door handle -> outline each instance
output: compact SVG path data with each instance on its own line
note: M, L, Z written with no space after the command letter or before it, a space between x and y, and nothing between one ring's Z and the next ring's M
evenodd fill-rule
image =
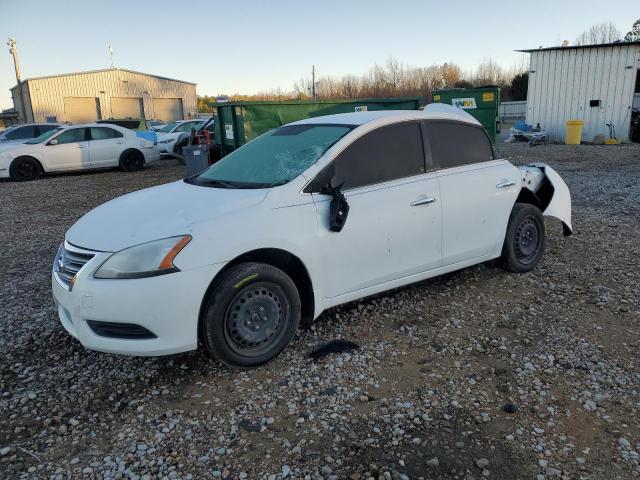
M86 146L84 145L77 145L77 148L83 149L81 148L86 148Z
M510 180L503 180L496 185L496 188L504 188L508 187L516 185L515 184L515 182Z
M116 144L123 144L126 142L122 141L117 141Z
M423 197L425 198L420 198L411 203L410 202L410 206L418 206L432 203L436 201L436 198L432 197Z

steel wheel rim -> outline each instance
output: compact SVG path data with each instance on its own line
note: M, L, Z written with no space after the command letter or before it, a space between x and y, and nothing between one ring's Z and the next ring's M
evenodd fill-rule
M34 176L35 172L35 167L32 163L32 162L27 161L23 161L18 164L18 166L17 171L20 177L23 178L30 178Z
M514 245L516 255L519 261L525 264L531 263L537 256L541 245L542 237L539 224L533 216L527 216L518 226L515 233L515 238Z
M277 284L269 282L258 282L242 288L232 299L227 310L224 321L224 333L226 342L235 353L247 357L257 357L271 350L279 341L286 332L286 326L289 320L288 312L285 308L285 294Z

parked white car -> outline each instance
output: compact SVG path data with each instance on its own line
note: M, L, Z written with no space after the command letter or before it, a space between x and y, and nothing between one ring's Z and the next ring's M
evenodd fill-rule
M560 218L568 235L571 231L571 202L568 187L554 170L543 164L518 168L505 159L495 158L490 139L477 121L459 109L437 105L421 111L360 112L312 118L280 127L256 138L194 177L132 193L111 201L86 214L68 230L53 264L52 287L60 318L67 331L89 349L132 355L162 355L202 348L228 365L249 366L265 363L283 350L293 337L301 320L313 320L327 308L500 257L509 271L528 272L542 259L545 243L544 214Z
M0 132L0 151L4 151L12 148L17 144L23 143L29 140L37 137L46 132L59 127L60 125L56 123L30 123L28 124L22 124L11 126Z
M83 125L60 126L22 144L16 144L14 148L0 152L0 177L10 177L15 180L21 181L34 179L45 173L112 167L118 166L125 171L139 170L147 163L159 159L160 155L157 148L152 141L137 136L136 132L111 124L87 124Z
M184 133L190 133L193 127L196 131L205 123L205 120L182 120L178 121L172 122L157 130L158 140L158 145L161 155L171 155L174 151L174 147L177 139Z

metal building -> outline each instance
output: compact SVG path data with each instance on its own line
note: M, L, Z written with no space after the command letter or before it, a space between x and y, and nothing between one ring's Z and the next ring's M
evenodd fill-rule
M142 118L168 121L193 117L197 113L195 83L187 82L118 68L31 78L22 81L22 94L27 122L53 121L79 123L111 118ZM11 90L15 108L21 111L20 86L16 85Z
M617 138L624 142L629 141L629 131L633 104L640 96L640 41L603 44L544 48L519 51L530 53L530 60L526 122L533 125L538 124L550 134L550 139L554 141L564 141L566 120L579 119L584 121L582 140L590 143L598 133L609 138L609 128L605 125L610 122L615 128Z

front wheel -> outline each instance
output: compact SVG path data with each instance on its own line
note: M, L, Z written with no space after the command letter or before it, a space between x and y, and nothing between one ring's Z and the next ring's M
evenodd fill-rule
M545 245L545 232L544 219L540 210L535 205L520 203L516 203L511 213L503 247L502 258L504 266L512 272L523 273L533 270L543 257Z
M206 307L203 321L202 338L208 354L228 365L235 367L252 367L266 363L278 355L292 340L299 325L301 314L301 304L298 291L292 279L283 271L273 266L262 263L252 262L237 265L224 274L216 284L206 301Z
M11 163L10 170L10 175L13 180L18 181L25 181L37 179L42 173L41 167L38 161L31 157L18 157Z

